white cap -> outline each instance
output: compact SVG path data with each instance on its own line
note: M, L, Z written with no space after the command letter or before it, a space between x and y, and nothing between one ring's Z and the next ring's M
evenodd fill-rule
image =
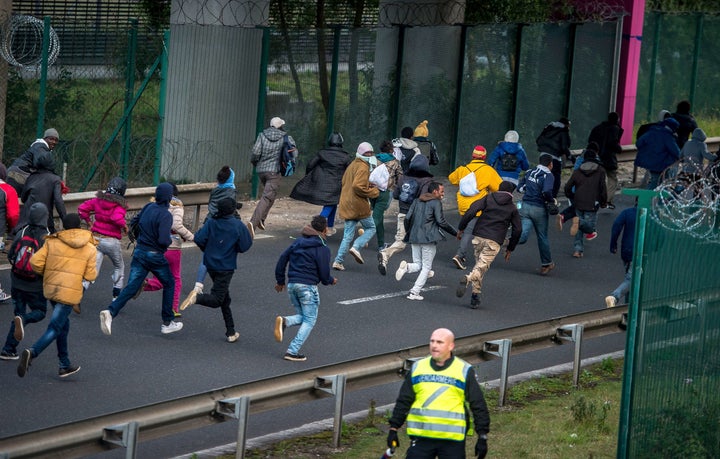
M514 143L518 143L519 139L519 134L514 130L511 130L507 131L504 137L504 141L507 142Z
M270 122L270 126L275 127L273 128L279 129L285 125L285 121L282 119L278 117L273 117Z
M363 142L358 146L357 150L357 154L364 155L367 153L373 153L374 151L373 147L372 146L369 142Z

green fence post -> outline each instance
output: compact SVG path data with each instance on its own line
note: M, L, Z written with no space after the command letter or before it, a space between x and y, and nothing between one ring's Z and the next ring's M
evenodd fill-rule
M402 67L404 55L404 44L406 25L401 24L399 27L399 31L397 52L395 66L395 78L393 90L392 107L390 107L391 112L391 122L392 136L397 135L398 131L400 103L400 95L402 79Z
M565 84L566 88L565 96L563 106L563 115L570 118L570 113L572 93L573 72L575 56L575 50L578 24L573 23L570 24L568 42L568 52L567 57L568 61L568 65Z
M696 16L696 32L694 44L693 63L692 68L689 97L689 101L693 106L696 92L700 53L701 49L701 40L703 31L704 19L704 14L698 13Z
M163 36L163 45L161 54L160 69L160 82L158 108L158 124L156 136L155 159L153 177L153 185L156 186L160 183L160 173L162 161L162 152L165 114L165 102L167 86L168 53L170 34L170 30L165 30Z
M334 130L334 121L336 101L337 82L338 76L339 58L340 36L342 29L339 25L334 27L333 44L333 50L330 83L330 89L327 119L327 126L325 139L328 139Z
M452 138L452 149L450 157L450 169L452 170L455 166L457 158L459 131L461 107L463 83L464 79L464 68L465 56L467 52L466 48L467 38L467 25L463 24L461 27L461 32L459 49L462 51L459 54L457 68L458 66L458 72L456 82L456 100L453 118L454 118Z
M517 24L515 49L514 56L515 67L512 69L512 91L511 110L509 124L513 130L516 127L518 104L519 97L518 92L520 80L520 75L519 66L521 61L522 43L523 29L526 24Z
M264 26L263 32L260 68L260 72L258 96L258 105L256 117L256 134L259 134L264 128L264 123L267 88L267 67L269 59L270 29ZM256 199L258 192L258 176L254 167L251 182L251 198Z
M652 114L653 110L653 102L655 91L655 84L657 67L657 63L659 51L659 41L662 21L663 17L663 13L654 13L657 18L656 19L655 27L653 37L653 46L649 79L649 90L647 112L647 119L653 121L656 117Z
M135 79L135 58L137 42L137 32L138 20L134 18L129 20L130 26L128 33L129 38L126 63L126 72L125 111L127 111L132 101ZM122 138L122 146L120 162L121 168L120 174L124 179L128 179L131 133L132 135L132 116L129 116L124 126Z
M50 39L51 20L50 16L44 16L44 26L42 43L41 62L41 73L39 93L38 111L37 126L36 130L37 138L41 138L44 130L44 123L46 96L47 79L49 55Z

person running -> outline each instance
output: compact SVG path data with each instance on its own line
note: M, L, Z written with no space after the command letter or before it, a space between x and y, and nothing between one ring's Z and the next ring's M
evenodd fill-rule
M338 282L330 273L331 252L326 243L327 219L319 214L313 218L310 225L304 227L301 232L301 236L281 254L276 265L275 272L276 282L275 289L279 294L287 287L288 295L291 303L297 313L289 316L277 316L275 320L274 332L275 340L282 343L285 327L294 326L300 326L299 330L287 349L283 359L291 361L306 361L306 356L300 353L300 349L309 336L316 322L319 308L320 300L317 284L334 285Z
M37 358L52 342L56 341L59 363L58 375L63 378L78 372L80 367L71 363L68 350L68 338L70 326L69 317L71 310L80 313L79 305L84 292L83 281L93 281L97 277L96 264L96 241L91 232L80 227L81 220L77 213L68 213L62 221L64 230L48 236L44 244L30 260L33 270L43 277L43 293L53 306L53 313L46 331L33 345L22 352L17 371L19 377L25 377L33 359Z
M518 189L524 193L519 212L521 217L522 231L519 244L527 243L531 228L535 230L541 262L540 275L545 276L556 267L552 259L548 236L548 216L547 203L554 203L553 190L554 177L552 171L554 167L554 161L550 155L541 155L537 166L526 173L524 180Z

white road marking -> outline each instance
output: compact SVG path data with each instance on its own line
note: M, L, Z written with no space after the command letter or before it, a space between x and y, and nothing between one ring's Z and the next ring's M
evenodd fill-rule
M373 301L396 297L409 295L409 291L401 291L397 292L384 294L367 297L353 299L341 301L338 302L338 304L347 305L355 304ZM441 289L446 288L445 286L430 286L432 287L423 288L421 291L423 292Z

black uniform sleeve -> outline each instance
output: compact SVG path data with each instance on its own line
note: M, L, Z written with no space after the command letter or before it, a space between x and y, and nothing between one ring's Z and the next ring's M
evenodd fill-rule
M389 421L390 426L394 428L400 428L404 423L411 407L415 399L415 393L413 389L411 377L411 372L408 373L402 385L391 417Z
M474 369L471 367L468 371L466 382L465 394L466 400L469 403L470 409L474 419L475 431L480 435L489 433L490 427L490 423L489 414L482 390L477 381Z

